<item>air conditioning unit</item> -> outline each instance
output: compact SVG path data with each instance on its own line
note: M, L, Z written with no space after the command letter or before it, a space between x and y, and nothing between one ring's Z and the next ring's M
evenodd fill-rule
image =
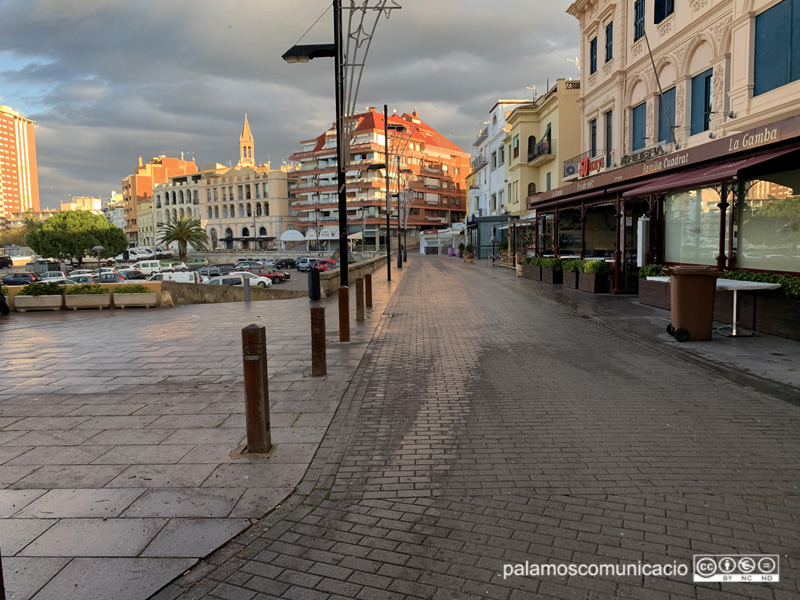
M565 163L564 166L564 178L569 177L577 175L579 170L579 165L576 163Z

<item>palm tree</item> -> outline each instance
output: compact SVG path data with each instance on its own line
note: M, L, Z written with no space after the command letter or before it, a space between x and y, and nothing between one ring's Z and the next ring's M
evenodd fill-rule
M23 217L21 225L25 233L30 233L39 226L41 222L38 216L29 211L28 210Z
M169 219L164 230L160 232L158 243L166 245L172 242L178 242L180 260L185 261L187 252L187 245L197 250L207 251L208 235L199 220L188 217L184 217L175 221Z

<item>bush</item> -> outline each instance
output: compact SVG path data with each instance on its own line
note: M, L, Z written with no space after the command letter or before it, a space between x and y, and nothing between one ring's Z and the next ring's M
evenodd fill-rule
M9 292L8 291L8 287L4 285L0 286L0 294L7 296Z
M458 248L461 254L463 254L465 250L465 245L462 241L462 243L459 243Z
M558 271L562 270L562 263L561 259L553 258L540 258L540 265L541 267L550 269L554 271Z
M124 285L120 285L114 288L112 292L121 294L123 293L134 294L147 293L151 293L152 291L142 284L126 284Z
M663 270L664 268L662 265L654 264L645 266L639 268L639 278L644 279L648 277L659 276L664 276L665 274Z
M723 278L727 279L768 283L777 283L781 284L781 288L776 291L780 296L789 299L800 299L800 277L769 273L762 273L740 270L724 271Z
M108 294L109 290L103 286L97 283L90 283L86 284L78 284L70 286L66 289L65 295L93 295Z
M537 257L533 256L527 256L520 262L524 265L540 266L540 263L541 259Z
M53 282L34 282L24 286L18 295L25 296L64 295L64 288L58 284Z
M467 244L465 247L465 251L470 254L472 254L474 250L474 246L471 244Z
M562 261L562 271L573 272L581 272L581 265L584 261L577 259L567 259Z
M580 272L588 274L605 274L610 273L612 269L609 264L601 260L595 261L583 261Z

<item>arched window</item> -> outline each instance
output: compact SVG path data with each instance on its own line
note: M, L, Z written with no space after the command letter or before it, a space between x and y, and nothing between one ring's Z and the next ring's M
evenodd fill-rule
M528 184L528 196L534 195L536 192L536 184L532 182Z
M250 237L250 232L248 227L243 227L241 231L241 236L245 238Z
M258 236L261 237L267 237L267 231L265 227L261 227L259 230Z
M179 218L181 219L185 218L186 214L185 216L184 208L182 206L179 211Z
M213 210L211 206L207 207L207 219L212 219L213 217Z
M264 216L269 216L269 204L270 203L266 202L264 204Z
M238 217L244 217L245 213L244 210L244 206L241 204L239 204L238 207Z
M228 240L229 239L233 237L233 233L231 228L230 227L225 229L225 236Z
M536 143L536 137L532 135L528 137L528 154L531 155L534 151Z
M252 211L252 207L250 203L247 203L245 207L246 215L248 217L252 217L253 215Z
M220 217L219 208L220 207L216 206L214 208L214 218L219 219Z

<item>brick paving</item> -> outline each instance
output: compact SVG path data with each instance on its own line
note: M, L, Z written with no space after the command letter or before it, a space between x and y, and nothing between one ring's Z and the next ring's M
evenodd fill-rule
M273 598L331 600L424 598L438 600L557 598L797 598L800 554L800 466L799 407L737 383L638 340L538 293L540 283L517 280L513 274L442 257L411 259L301 486L281 507L153 597L157 600L212 598L258 600ZM781 555L780 582L769 584L693 584L691 558L698 553L760 553ZM686 564L688 577L503 577L504 564L531 563Z

